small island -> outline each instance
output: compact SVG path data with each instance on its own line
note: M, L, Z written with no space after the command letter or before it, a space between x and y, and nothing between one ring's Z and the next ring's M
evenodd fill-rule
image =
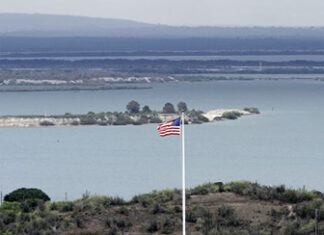
M185 112L185 124L200 124L214 121L233 120L245 115L258 114L260 113L258 109L253 107L252 108L236 109L217 109L206 112L194 109L189 110L185 102L178 102L177 111L172 103L166 103L161 111L152 111L149 106L145 105L142 109L137 101L132 100L127 104L125 112L102 112L98 113L90 112L86 114L76 114L66 113L63 115L17 115L13 116L9 115L0 117L0 127L35 127L66 126L83 126L96 125L100 126L119 125L132 125L155 124L168 121L179 117L181 112Z

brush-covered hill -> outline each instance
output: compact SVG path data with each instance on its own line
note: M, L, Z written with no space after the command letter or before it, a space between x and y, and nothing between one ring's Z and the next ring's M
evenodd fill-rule
M92 37L137 37L141 38L145 37L152 38L236 38L319 38L324 38L324 28L320 27L224 27L202 26L196 27L176 26L172 26L157 24L151 24L121 19L98 18L81 16L58 15L34 14L0 13L0 36L30 36L35 37L39 36L44 37L67 37L79 36Z
M17 202L5 202L0 208L0 234L181 234L181 190L164 190L136 196L129 202L117 197L94 196L84 195L82 199L74 201L52 202L35 201ZM283 186L273 187L261 186L257 183L243 182L234 182L229 184L213 183L202 185L187 191L187 228L188 234L266 234L314 234L315 227L321 235L324 231L324 196L321 192L288 189ZM317 208L317 219L315 219L315 212Z
M199 26L195 27L181 26L174 26L144 23L130 20L63 15L31 14L0 13L0 53L14 52L53 51L59 52L72 51L138 51L211 51L226 50L231 51L236 50L240 53L256 49L261 54L265 50L278 50L282 51L293 50L299 53L309 50L315 53L324 49L324 27L233 27Z

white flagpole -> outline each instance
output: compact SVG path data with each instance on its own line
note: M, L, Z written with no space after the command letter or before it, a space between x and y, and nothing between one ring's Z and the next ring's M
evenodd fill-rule
M184 134L185 136L184 120L184 112L182 112L182 118L181 116L182 126L181 134L182 136L182 215L183 235L186 235L186 200L185 181L185 141Z

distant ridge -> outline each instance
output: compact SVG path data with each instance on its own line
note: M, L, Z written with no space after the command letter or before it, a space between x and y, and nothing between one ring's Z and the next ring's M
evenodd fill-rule
M31 37L115 37L152 38L244 38L324 38L324 27L293 28L281 27L209 27L205 26L197 27L188 27L176 26L158 25L138 22L129 20L117 19L96 18L79 16L57 15L33 14L0 13L0 36Z

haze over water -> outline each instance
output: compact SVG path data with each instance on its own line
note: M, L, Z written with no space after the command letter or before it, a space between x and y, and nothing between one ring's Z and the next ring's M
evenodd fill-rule
M253 106L258 107L263 114L245 117L235 121L216 122L207 124L186 126L187 166L187 183L189 187L208 182L240 180L249 180L271 185L285 184L294 187L304 187L324 191L323 173L324 159L324 129L323 125L324 107L324 82L308 80L285 80L281 81L224 81L214 82L154 84L154 89L148 90L85 91L75 92L46 92L0 93L0 114L45 114L84 113L90 111L123 111L128 101L134 99L143 105L147 104L153 109L160 110L165 102L185 101L189 107L206 111L218 108L241 108ZM181 141L179 137L159 138L154 125L134 126L81 127L65 128L2 128L0 138L0 190L6 193L19 187L36 187L45 191L53 200L63 200L66 191L70 200L78 198L87 190L94 194L107 195L119 195L128 199L135 194L149 192L155 189L181 187Z

